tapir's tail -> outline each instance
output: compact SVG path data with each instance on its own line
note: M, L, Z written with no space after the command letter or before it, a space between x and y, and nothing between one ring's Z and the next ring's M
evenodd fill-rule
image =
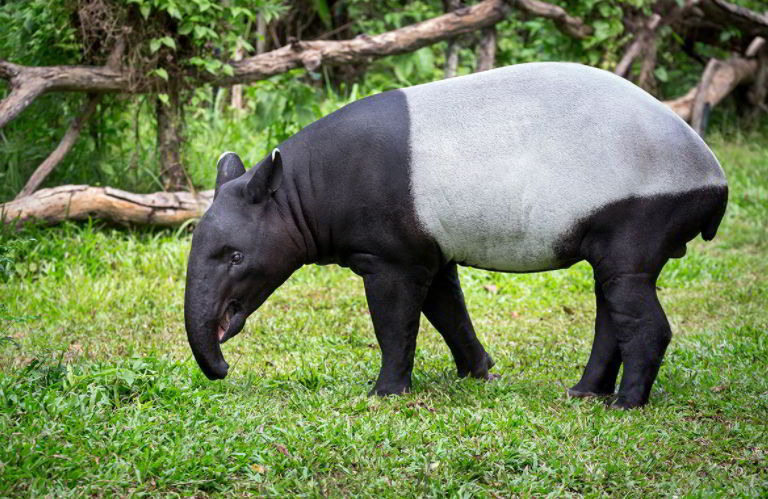
M709 216L705 222L701 230L702 238L707 241L712 240L715 236L726 210L728 195L728 189L727 185L716 187L715 198L715 202Z

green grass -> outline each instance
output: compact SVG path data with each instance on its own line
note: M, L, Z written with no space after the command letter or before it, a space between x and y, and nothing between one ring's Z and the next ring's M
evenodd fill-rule
M183 326L183 287L190 236L184 231L129 230L81 224L0 234L0 244L14 240L16 264L0 286L5 313L0 316L0 341L0 495L115 495L400 496L462 496L499 497L544 495L599 496L765 496L768 492L768 233L768 141L765 134L728 134L709 137L728 174L732 192L728 212L715 242L692 242L687 258L672 261L661 276L659 294L675 333L647 408L625 412L606 409L601 401L566 399L564 389L579 379L591 345L594 308L590 267L583 263L559 272L510 276L463 268L461 278L478 334L496 362L501 379L490 383L457 379L447 347L427 322L422 320L412 394L384 399L365 397L379 369L379 355L359 278L338 267L306 267L294 275L249 321L244 332L223 347L232 372L224 382L210 382L202 376L190 354Z

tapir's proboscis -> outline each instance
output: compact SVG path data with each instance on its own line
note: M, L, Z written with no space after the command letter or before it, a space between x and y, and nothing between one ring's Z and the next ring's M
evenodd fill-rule
M571 63L532 63L509 67L378 94L350 104L299 131L247 172L237 154L228 152L220 155L214 200L196 228L189 257L185 303L185 323L191 348L202 371L211 379L224 378L229 370L219 345L240 332L246 320L291 274L305 264L339 264L361 276L381 356L381 370L371 394L399 394L409 390L420 317L422 312L449 345L459 375L491 380L492 360L476 337L459 282L457 265L514 273L562 269L585 259L593 268L596 300L595 338L582 379L567 391L572 396L613 396L620 367L625 366L616 397L607 399L618 408L646 405L672 333L656 294L656 280L667 260L684 256L687 243L698 235L712 240L726 209L728 188L722 168L702 139L679 117L643 90L608 72Z

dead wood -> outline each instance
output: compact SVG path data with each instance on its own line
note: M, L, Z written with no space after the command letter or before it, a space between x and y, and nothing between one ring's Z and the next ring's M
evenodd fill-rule
M693 124L694 116L698 114L695 119L700 127L702 118L707 109L711 109L720 102L734 89L739 85L748 83L754 79L758 65L756 60L736 56L723 61L713 59L708 65L699 84L684 95L675 99L663 102L683 119ZM696 112L693 111L696 105Z
M13 119L37 97L45 92L57 90L93 93L128 91L128 78L119 71L108 67L76 66L63 66L33 67L23 66L0 60L0 78L10 81L11 93L0 102L0 128Z
M497 39L495 26L491 26L482 30L480 39L476 47L476 63L475 72L480 72L489 70L494 68L496 53L496 39Z
M73 121L58 145L50 155L41 163L30 177L21 191L17 194L16 199L19 199L30 194L35 191L56 166L72 148L84 124L95 110L99 99L99 94L90 94L86 103L83 107L80 113Z
M374 36L361 35L353 39L337 41L327 40L297 41L272 51L231 63L234 70L234 76L217 76L214 81L221 84L245 83L260 80L299 67L314 71L322 64L345 64L368 62L376 57L412 52L426 46L496 24L505 17L506 11L505 2L501 0L486 0L473 6L464 8L418 23Z
M635 58L648 49L647 47L655 35L656 31L661 23L661 16L655 13L647 19L641 32L636 35L626 50L620 61L615 68L614 73L622 77L626 77Z
M564 9L558 6L536 0L510 0L509 3L513 6L531 15L552 19L559 30L570 36L581 39L585 38L591 35L593 31L592 27L584 23L580 18L569 15Z
M42 189L26 197L0 205L0 221L7 223L37 220L53 223L68 219L101 218L117 222L126 222L165 225L177 225L189 219L201 216L212 202L213 190L196 193L188 192L160 192L149 194L136 194L108 187L95 187L84 185L66 185L48 189Z
M493 26L504 18L510 5L528 14L552 19L558 28L571 36L584 39L593 29L560 7L536 0L485 0L479 3L425 21L373 36L361 35L353 39L337 41L329 40L297 41L272 51L231 62L233 75L212 75L202 72L188 74L192 81L200 83L208 82L223 86L254 82L304 66L309 70L315 70L322 64L347 64L367 62L374 58L411 52L423 47L467 33ZM74 66L27 67L0 60L0 77L10 82L12 93L0 103L0 127L4 126L41 93L50 91L113 92L128 92L135 93L151 91L151 82L145 82L143 86L130 87L128 75L112 67Z

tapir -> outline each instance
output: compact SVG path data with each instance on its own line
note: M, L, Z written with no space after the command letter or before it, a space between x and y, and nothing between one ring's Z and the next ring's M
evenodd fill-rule
M305 264L339 264L361 276L381 357L380 374L370 394L398 394L409 391L420 318L422 312L448 344L459 375L491 380L493 361L476 336L457 275L457 265L510 273L534 272L566 268L584 259L593 267L596 311L594 345L580 381L567 391L572 396L605 396L614 407L629 408L646 405L672 332L656 294L656 280L667 260L684 256L687 243L700 234L706 241L714 238L727 204L727 184L722 167L702 139L671 110L632 83L605 71L573 63L527 63L377 94L347 105L289 137L247 173L237 153L220 155L213 202L195 229L189 256L185 297L185 325L191 349L203 373L210 379L224 378L229 371L219 346L242 330L245 321L291 274ZM616 381L621 364L625 368L616 394Z

